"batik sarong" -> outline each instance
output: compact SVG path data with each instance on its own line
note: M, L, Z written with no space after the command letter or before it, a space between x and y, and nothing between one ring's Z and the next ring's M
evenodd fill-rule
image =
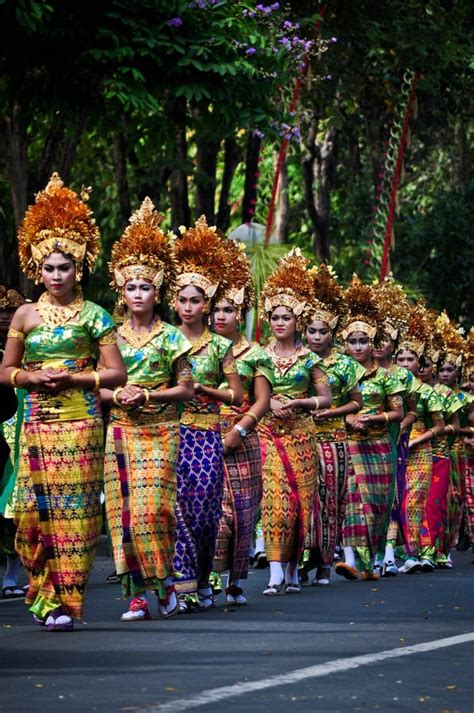
M465 508L468 531L471 543L474 543L474 449L468 447L466 454L466 459L465 463L466 467L466 503Z
M347 496L347 482L350 465L350 458L348 444L346 440L338 442L317 442L319 460L318 477L318 486L311 515L309 546L311 551L308 560L316 566L329 565L333 563L335 548L339 541L345 516Z
M446 531L447 513L447 498L450 479L451 464L449 458L434 456L433 461L431 480L426 507L426 523L429 533L431 545L435 547L437 553L449 554L449 550L446 549L447 545Z
M464 509L466 487L465 480L465 462L463 446L461 441L457 439L450 450L451 464L451 470L450 481L448 491L448 502L446 536L448 552L456 546L459 537Z
M405 546L409 555L419 556L421 547L431 546L431 539L425 521L426 506L431 482L433 462L431 445L428 441L410 449L406 469L406 491L401 503L401 518L406 524L406 533Z
M176 421L142 425L128 425L112 422L108 430L105 458L105 496L108 527L112 542L116 574L120 577L124 598L151 589L161 591L165 579L172 574L172 563L174 544L176 489L176 470L179 440L179 425Z
M310 416L287 421L279 420L269 417L260 422L259 431L262 453L263 496L262 501L262 518L266 557L270 561L297 563L304 549L305 538L309 530L311 515L317 484L317 452L316 429Z
M260 443L257 432L251 432L242 441L242 447L224 457L224 492L222 504L222 515L219 526L214 563L214 569L219 572L229 570L229 581L247 578L249 561L249 556L254 528L257 518L262 495L262 469Z
M26 599L33 613L42 618L60 605L73 618L82 618L84 592L94 557L97 539L101 532L102 520L100 496L103 483L103 426L101 418L77 421L33 422L25 424L26 451L23 455L27 462L18 472L14 502L17 529L16 549L30 577L29 588Z
M201 583L207 584L212 568L222 508L223 486L224 475L222 438L220 430L203 430L181 425L177 475L176 527L173 564L176 578L175 586L178 593L188 593L195 592Z
M409 433L403 433L399 438L398 444L394 445L396 449L396 490L394 504L392 510L391 518L387 535L387 541L394 546L404 543L407 538L407 525L404 511L402 505L406 496L406 473L409 451Z
M367 548L372 558L385 544L394 497L395 465L391 441L387 435L363 440L349 440L349 449L353 468L348 477L348 494L343 535L344 546L350 546L359 549Z

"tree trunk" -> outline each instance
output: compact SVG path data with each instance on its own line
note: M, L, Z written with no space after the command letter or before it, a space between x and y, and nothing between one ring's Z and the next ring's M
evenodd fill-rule
M456 122L454 132L456 151L456 159L455 163L456 177L456 181L458 185L462 190L466 190L467 186L468 166L468 154L465 123L464 121L464 117L460 116Z
M261 143L261 138L251 131L248 136L246 155L246 163L244 191L242 210L242 221L245 223L252 221L254 217L257 198L259 163L259 158Z
M126 225L131 214L130 196L127 173L126 141L123 131L118 130L112 133L112 154L114 175L117 188L120 209L120 213L123 223Z
M68 185L70 180L72 169L78 148L86 122L86 113L82 107L75 115L74 123L70 131L66 131L63 147L62 155L58 162L58 170L65 184Z
M217 138L215 133L210 133L209 128L213 128L210 120L211 118L207 109L200 109L195 112L200 126L196 134L196 171L194 177L194 181L196 189L196 211L197 217L205 214L208 224L210 225L215 223L215 200L217 159L220 145L220 138Z
M224 166L221 185L217 218L217 227L225 232L228 228L230 223L230 218L231 208L229 202L230 191L233 177L236 169L242 158L242 152L234 137L228 137L224 143Z
M276 221L276 232L278 243L286 243L288 239L289 215L288 177L287 164L287 160L286 156L282 163L279 181L278 210Z
M26 127L22 122L21 113L21 108L18 103L14 102L11 113L4 117L6 173L11 184L13 212L16 226L18 226L24 215L28 204L28 170L29 166L27 153L28 143Z
M322 144L318 144L316 139L318 125L318 121L315 116L311 123L306 142L306 152L303 158L303 170L306 206L313 230L313 251L321 262L328 262L330 258L329 229L330 203L330 194L334 181L337 147L337 141L339 130L334 127L329 128L326 132Z
M172 105L171 118L176 128L175 133L174 153L173 157L174 161L174 166L171 174L170 181L171 190L170 195L172 222L172 230L177 231L180 225L189 226L191 221L189 202L187 176L185 169L188 160L187 151L186 128L186 101L184 97L177 97Z

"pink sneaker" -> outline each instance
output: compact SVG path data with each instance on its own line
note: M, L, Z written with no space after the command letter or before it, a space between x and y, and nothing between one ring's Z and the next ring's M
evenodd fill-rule
M149 608L147 600L136 597L131 600L128 611L123 613L121 617L121 621L134 621L151 620L152 618Z

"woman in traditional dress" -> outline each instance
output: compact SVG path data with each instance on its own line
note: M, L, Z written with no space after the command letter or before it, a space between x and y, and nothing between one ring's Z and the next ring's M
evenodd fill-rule
M313 281L307 270L308 262L296 247L282 259L265 283L260 300L260 316L268 321L274 338L265 349L271 360L273 368L273 392L270 412L260 421L258 429L262 450L263 484L262 517L266 553L270 566L270 579L264 595L299 592L298 565L309 528L317 483L317 451L316 428L310 412L330 407L332 399L327 377L319 367L322 359L302 344L300 337L309 319L313 294ZM311 388L316 395L310 396Z
M215 332L232 341L232 349L244 392L244 400L240 407L223 404L221 408L221 428L224 440L224 495L214 565L216 572L229 571L228 584L225 590L227 604L241 605L247 603L240 583L247 578L252 537L262 496L262 471L260 445L256 427L270 407L272 364L264 349L254 342L249 342L240 330L245 313L253 306L254 296L249 261L245 254L243 245L229 239L226 243L227 265L226 269L231 286L215 305L213 312L213 323ZM220 388L227 388L225 382Z
M465 448L466 460L466 499L465 514L467 526L467 531L471 546L474 553L474 328L471 328L466 343L462 382L464 388L464 392L468 397L470 404L466 426L461 428Z
M466 473L465 450L460 429L464 429L468 424L468 416L471 404L470 400L465 392L460 389L458 381L461 374L463 354L465 349L465 343L457 327L444 311L436 321L436 327L443 339L443 348L437 374L438 382L452 389L461 405L458 412L460 428L449 436L449 448L452 467L448 492L448 503L446 537L446 550L448 566L452 565L451 550L455 548L461 535L466 494Z
M410 304L401 286L390 276L383 281L374 285L375 296L383 321L376 347L373 352L374 359L378 366L388 369L406 389L402 394L404 414L402 422L391 422L388 428L396 463L396 491L386 543L382 543L381 550L377 553L374 570L385 577L396 576L399 572L395 560L395 547L404 543L406 525L401 518L400 505L405 496L406 484L406 468L409 450L408 446L410 430L416 418L416 390L419 383L411 371L394 363L393 358L403 331L406 326L407 316L410 312Z
M120 580L124 598L131 597L129 608L121 617L124 622L151 618L146 592L152 590L158 594L158 611L163 618L169 618L180 611L172 580L172 562L174 545L176 490L176 475L179 441L178 403L192 398L194 390L190 365L185 356L191 346L179 329L161 320L158 307L167 291L175 287L176 269L170 235L166 235L161 227L163 216L155 211L150 199L146 198L130 219L130 224L120 239L113 246L110 267L113 287L120 295L128 310L127 317L118 329L118 345L127 368L128 382L126 386L112 390L101 390L103 402L112 405L107 436L105 464L105 496L108 527L112 543L116 574Z
M377 335L377 328L381 321L373 290L355 276L345 294L349 311L348 323L341 332L347 351L366 371L360 382L364 406L358 413L347 416L349 447L353 468L349 475L348 494L343 535L345 562L336 563L335 572L349 580L359 579L356 563L357 556L363 580L376 580L381 575L373 570L375 555L385 544L394 498L395 474L395 459L388 431L389 423L402 421L403 407L401 395L404 391L404 387L389 370L377 366L373 358L374 341Z
M309 348L322 359L321 365L326 371L333 398L331 408L314 411L313 416L316 425L319 462L318 487L312 511L309 543L309 549L305 551L302 570L304 574L317 567L312 585L329 585L330 570L334 557L336 546L340 541L346 506L348 473L351 467L344 416L356 413L363 407L362 397L358 383L365 373L365 368L349 356L340 352L334 345L334 336L337 325L341 326L347 313L347 308L342 288L338 283L330 266L321 265L309 271L314 279L314 301L311 307L311 320L306 329L305 336Z
M423 564L422 571L429 572L434 570L435 566L442 568L447 566L448 558L446 524L447 526L447 499L450 479L451 465L449 450L449 436L459 432L459 411L463 406L452 389L443 384L435 384L435 377L436 367L440 359L439 342L436 338L440 337L433 323L433 332L430 345L425 349L423 364L418 373L419 379L434 388L439 397L442 407L442 414L446 425L443 433L436 436L431 440L431 445L433 460L431 480L426 505L425 526L428 530L431 543L431 547L425 547L423 553Z
M419 382L416 392L417 405L416 410L417 416L410 433L409 450L406 471L404 496L400 504L400 516L404 526L404 547L398 549L397 553L405 562L398 570L406 575L422 571L432 571L430 556L431 539L426 523L426 507L432 477L433 463L431 440L435 437L444 433L443 404L431 385ZM405 367L417 377L429 345L432 326L423 305L417 304L412 309L408 319L408 326L398 347L396 358L397 365Z
M116 344L113 321L108 313L94 303L84 300L79 285L84 265L93 268L99 249L99 233L89 207L73 191L65 187L57 174L53 175L45 190L37 194L35 204L29 207L19 231L19 245L21 264L27 276L43 283L46 289L37 302L21 306L13 317L3 363L3 373L13 386L26 388L24 428L27 451L22 454L24 463L18 474L14 502L17 527L16 548L31 580L26 600L38 623L52 631L73 629L73 618L81 618L85 589L102 523L100 495L103 481L103 429L99 393L99 387L113 388L126 382L125 368ZM94 370L94 360L100 354L103 366L100 372Z
M192 344L189 354L194 382L194 398L185 404L180 421L181 434L177 476L177 524L174 555L175 587L181 595L181 610L185 612L197 608L205 611L214 605L214 596L209 582L214 556L222 508L224 477L223 446L220 425L220 403L238 407L243 404L243 391L232 351L232 342L224 337L211 333L205 323L211 313L214 299L219 301L230 286L227 265L225 239L202 216L196 223L194 228L182 229L182 236L177 239L175 249L178 271L175 309L181 323L181 331ZM221 388L224 381L227 385Z
M15 474L17 470L20 441L23 419L23 405L25 390L14 390L9 385L3 389L2 401L5 401L5 408L9 403L14 405L13 413L0 426L0 432L8 456L0 470L0 552L5 556L6 564L2 585L2 598L23 598L25 594L23 587L18 586L18 573L20 561L15 549L14 543L16 530L13 520L13 513L11 509L10 502L15 482ZM0 366L2 360L9 327L14 313L18 307L25 303L24 297L14 289L8 289L0 284Z

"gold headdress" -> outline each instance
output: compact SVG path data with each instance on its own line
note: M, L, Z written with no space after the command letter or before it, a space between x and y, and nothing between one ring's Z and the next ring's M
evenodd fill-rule
M150 198L146 197L138 210L133 213L129 220L130 223L119 240L113 244L109 270L112 277L111 287L118 292L122 290L128 280L135 279L142 279L150 281L156 287L156 301L160 301L160 289L163 284L169 290L173 290L176 285L177 268L171 241L175 236L171 233L166 234L160 226L165 217L156 211Z
M310 319L311 304L313 297L313 280L308 271L308 261L301 253L300 248L294 248L280 260L276 269L267 279L262 289L259 302L259 317L268 321L269 316L273 310L280 306L285 307L292 312L296 319L297 330L302 331Z
M419 358L423 355L430 344L430 340L433 327L430 323L426 309L423 302L419 301L417 304L411 307L406 327L403 333L398 347L398 351L405 350L411 351Z
M425 356L429 358L435 367L437 365L440 359L443 348L443 339L441 334L436 325L438 314L436 310L432 309L427 309L426 312L427 319L430 325L430 332L425 351Z
M311 321L320 320L328 324L331 330L335 329L338 323L343 322L347 314L347 306L343 290L337 281L337 277L331 265L321 264L310 269L309 273L313 279L313 285L314 299L311 305Z
M441 359L459 368L461 367L465 348L465 342L458 328L449 318L444 310L436 320L435 325L436 329L439 333L443 342Z
M467 337L465 344L465 356L463 368L462 383L467 384L469 380L469 375L474 373L474 327L472 327Z
M382 321L381 331L385 332L391 339L395 342L404 329L406 329L408 316L410 312L410 304L401 285L395 282L392 273L382 281L373 285L375 297Z
M227 238L225 242L226 256L227 263L225 269L230 285L222 297L232 303L239 313L249 311L255 303L255 297L249 260L245 252L245 244Z
M208 301L214 297L219 298L228 290L230 277L224 267L227 265L225 237L213 226L208 226L206 218L203 214L196 222L194 228L180 228L181 237L176 240L175 247L175 255L178 266L177 289L190 285L202 288Z
M19 252L21 266L27 277L34 280L37 285L41 279L41 266L45 258L53 252L57 251L71 256L76 264L76 278L78 282L81 278L84 261L92 271L98 256L100 245L100 235L91 210L86 205L91 189L83 189L80 198L74 191L65 187L58 174L54 172L45 189L36 194L35 203L28 208L18 232Z
M15 309L25 303L25 299L20 293L13 289L8 289L4 286L0 284L0 309L4 310L7 309Z
M354 273L351 283L344 293L348 308L349 314L347 320L347 325L341 331L341 336L345 341L353 332L360 331L367 335L370 339L374 339L377 333L377 327L380 322L380 315L375 298L373 287L362 283L358 276Z

